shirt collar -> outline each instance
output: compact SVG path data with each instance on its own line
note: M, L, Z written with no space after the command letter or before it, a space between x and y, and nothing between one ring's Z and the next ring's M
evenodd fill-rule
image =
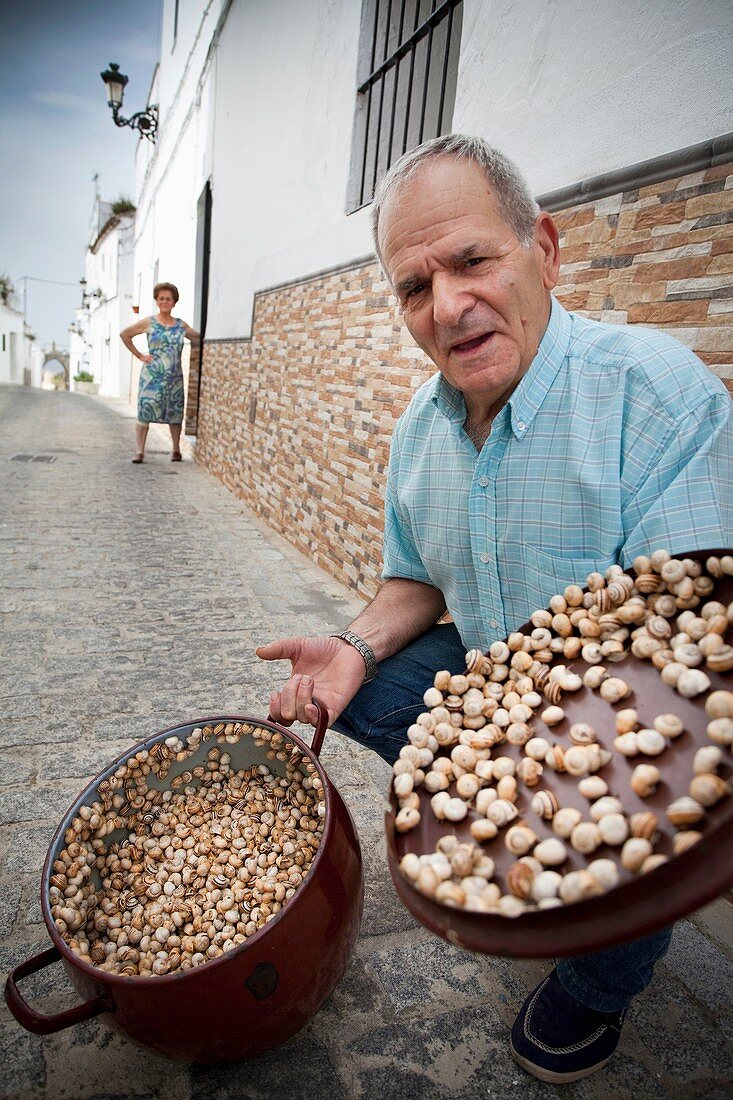
M532 364L507 403L510 409L512 430L516 438L522 439L542 404L566 356L570 339L571 321L570 314L552 297L548 324ZM464 424L466 416L465 402L461 391L449 384L442 375L438 374L432 398L434 405L449 421Z

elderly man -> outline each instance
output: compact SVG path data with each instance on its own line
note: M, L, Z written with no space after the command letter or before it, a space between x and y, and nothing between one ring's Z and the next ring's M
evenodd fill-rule
M292 677L271 699L271 715L280 722L315 721L314 695L327 706L332 726L394 761L406 739L406 729L423 707L422 694L437 669L463 671L465 651L504 637L568 584L659 546L676 553L732 544L733 437L730 400L724 388L688 350L663 333L599 324L566 312L551 296L559 271L558 231L550 215L539 211L514 165L480 139L453 135L428 142L402 158L384 178L373 203L375 245L411 334L439 371L419 389L394 431L386 496L383 584L373 601L341 635L329 638L290 638L259 648L260 658L291 660ZM651 980L654 963L668 950L669 929L619 948L562 961L527 999L512 1029L512 1052L520 1065L542 1080L566 1083L599 1069L615 1051L627 1005ZM436 625L447 607L453 623Z

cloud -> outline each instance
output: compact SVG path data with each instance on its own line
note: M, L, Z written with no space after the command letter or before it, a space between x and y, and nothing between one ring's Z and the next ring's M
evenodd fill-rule
M36 103L62 111L88 114L92 107L96 108L98 103L91 104L88 98L82 95L72 92L50 90L35 92L29 97Z

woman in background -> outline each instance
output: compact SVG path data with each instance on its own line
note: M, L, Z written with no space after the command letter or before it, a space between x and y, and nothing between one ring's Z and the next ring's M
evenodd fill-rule
M172 317L170 313L180 298L175 284L164 282L156 284L153 293L158 310L157 315L148 317L122 330L120 336L126 348L143 363L139 383L136 432L137 453L131 462L138 464L143 462L149 423L168 423L173 445L171 461L181 461L180 439L184 407L184 391L181 358L184 337L195 343L199 343L200 335L181 319ZM149 354L140 354L133 342L133 338L144 333L147 335Z

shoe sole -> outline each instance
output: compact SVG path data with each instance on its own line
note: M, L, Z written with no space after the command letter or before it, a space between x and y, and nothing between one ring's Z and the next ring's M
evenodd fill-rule
M565 1073L561 1073L545 1069L520 1055L515 1049L510 1038L510 1048L512 1056L518 1065L536 1078L548 1083L558 1084L571 1083L589 1075L601 1069L610 1061L611 1055L591 1067L576 1071Z

